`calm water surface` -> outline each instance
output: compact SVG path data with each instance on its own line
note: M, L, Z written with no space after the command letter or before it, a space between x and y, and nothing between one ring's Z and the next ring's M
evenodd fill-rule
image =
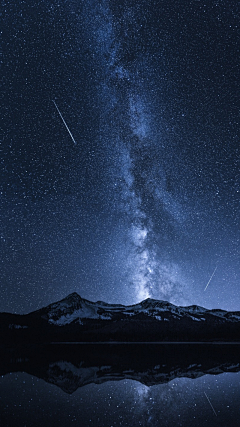
M51 360L46 366L45 360L38 364L38 372L36 376L29 373L16 371L16 363L25 363L29 371L36 369L30 359L11 359L15 372L5 372L0 379L0 425L4 427L16 426L20 427L41 426L107 426L202 426L231 426L236 427L240 425L240 372L227 372L216 375L210 374L202 375L200 365L186 365L189 373L192 368L193 376L200 375L195 379L180 377L184 373L178 362L171 362L171 377L162 383L149 386L137 380L127 378L133 376L147 383L155 381L151 362L147 370L147 360L145 360L144 371L140 371L138 363L133 373L133 365L120 372L119 367L113 370L109 365L101 366L102 377L93 365L80 361L73 363L73 359L64 360L60 351L59 357ZM166 363L161 364L161 357L159 365L155 366L156 376L156 382L160 382L161 370L166 375ZM76 384L76 379L81 377L81 381ZM114 380L119 374L119 381ZM136 359L140 357L135 351ZM198 368L200 374L195 374ZM123 374L127 377L120 379Z

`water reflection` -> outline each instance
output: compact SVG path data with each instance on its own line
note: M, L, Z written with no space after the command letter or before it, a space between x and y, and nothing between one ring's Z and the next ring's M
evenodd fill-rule
M66 426L70 425L87 426L223 426L229 425L239 426L240 420L239 398L240 394L240 359L240 346L135 346L50 346L46 348L1 351L0 410L0 420L2 426Z

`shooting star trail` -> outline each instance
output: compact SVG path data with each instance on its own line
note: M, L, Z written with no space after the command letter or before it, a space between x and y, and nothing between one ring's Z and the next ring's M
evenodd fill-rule
M214 408L213 407L213 406L210 400L205 392L204 393L213 411L216 417L217 415L217 414Z
M53 102L63 122L72 140L75 145L76 145L76 141L75 141L73 136L64 119L55 101L53 99Z
M218 266L216 266L213 272L213 273L210 278L204 290L205 292L212 279L216 271L217 267Z

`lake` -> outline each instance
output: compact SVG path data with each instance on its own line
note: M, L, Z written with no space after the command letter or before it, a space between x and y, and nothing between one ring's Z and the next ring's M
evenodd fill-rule
M146 344L106 345L60 345L11 349L1 348L0 409L0 425L4 427L57 426L157 426L229 426L240 426L240 345Z

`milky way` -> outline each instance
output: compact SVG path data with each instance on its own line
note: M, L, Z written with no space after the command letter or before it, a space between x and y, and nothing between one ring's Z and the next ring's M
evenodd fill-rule
M158 149L161 144L161 136L159 129L155 130L153 125L154 101L154 83L151 90L147 91L148 75L154 74L151 65L145 55L141 52L132 58L130 52L132 48L131 41L132 26L138 37L144 21L137 22L138 12L136 7L126 7L120 20L115 20L108 1L99 5L95 2L95 15L91 17L86 28L94 54L98 57L101 64L101 74L99 89L99 97L105 101L100 114L100 130L109 157L114 157L113 186L112 191L117 193L116 210L121 209L126 218L126 232L128 241L126 259L127 270L125 280L129 285L129 292L137 301L150 297L167 299L176 298L180 303L180 295L186 301L183 295L183 284L178 265L166 257L166 249L158 246L157 241L161 236L162 230L156 231L156 223L163 221L162 216L165 215L165 223L171 223L170 227L174 230L175 226L184 222L184 209L179 201L166 188L166 181L164 159L164 152ZM172 239L172 233L164 230L168 240ZM90 16L90 12L86 11L86 16Z
M167 300L176 304L197 304L211 308L239 309L240 300L239 283L239 229L239 73L239 13L235 2L206 4L200 2L146 1L133 2L102 0L59 2L54 1L12 4L6 1L4 20L5 51L4 76L4 138L2 146L2 225L1 229L2 259L1 288L3 297L1 310L24 312L44 305L75 291L85 298L130 304L148 297ZM59 110L63 115L71 134L66 131L58 115Z

